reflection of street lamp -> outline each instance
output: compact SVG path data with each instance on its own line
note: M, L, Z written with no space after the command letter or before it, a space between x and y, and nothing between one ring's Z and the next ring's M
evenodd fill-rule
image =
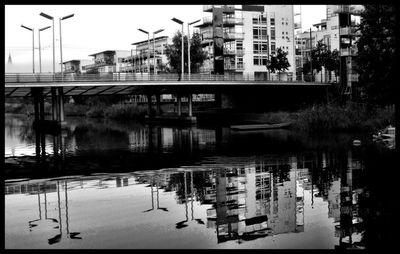
M41 16L46 18L50 20L52 20L53 34L53 76L55 73L55 40L54 23L54 19L53 17L42 12L40 14Z
M41 63L41 49L40 36L40 32L45 30L51 27L49 26L45 27L40 29L38 29L39 47L39 63L40 73L42 72Z
M189 26L200 21L200 19L195 21L194 21L187 24L188 26L188 38L187 36L188 44L188 77L190 81L191 70L190 53L190 33Z
M61 68L61 75L63 79L63 66L62 49L62 40L61 25L61 21L72 17L75 15L73 14L69 15L68 15L61 18L59 18L60 35L60 52Z
M163 31L164 31L164 29L160 29L154 32L153 33L153 57L154 61L153 59L154 69L154 74L158 73L156 71L156 63L157 65L156 61L155 46L155 34L159 33Z
M34 32L33 28L30 28L23 25L20 26L28 30L32 31L32 48L33 64L32 62L33 66L33 73L35 73L35 69L34 56Z
M181 44L182 42L181 51L182 51L181 54L181 75L183 75L184 71L184 26L183 24L184 22L176 18L172 18L172 22L173 21L177 23L182 25L182 40Z
M148 71L150 74L150 43L149 36L149 32L148 32L144 30L139 28L138 30L148 35Z

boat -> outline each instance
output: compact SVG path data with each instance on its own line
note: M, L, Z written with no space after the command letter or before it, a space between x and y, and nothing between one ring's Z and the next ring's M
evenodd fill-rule
M287 123L268 124L255 124L237 125L232 125L230 128L233 130L258 130L273 129L277 129L289 127L292 124L289 122L285 122Z
M382 130L377 133L378 134L373 134L373 139L376 140L382 140L391 139L395 139L395 127L394 127L390 125L389 126Z

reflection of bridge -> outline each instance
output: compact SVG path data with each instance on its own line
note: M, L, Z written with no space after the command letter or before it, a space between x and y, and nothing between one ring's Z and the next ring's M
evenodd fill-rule
M316 91L322 91L322 96L326 95L325 90L329 84L319 83L267 81L263 80L250 80L243 76L206 75L194 74L190 78L183 76L178 80L177 74L147 75L136 75L128 73L115 73L111 74L87 74L67 76L48 74L5 74L5 97L33 97L35 108L35 121L44 121L44 97L52 96L52 121L59 123L64 122L64 96L87 96L110 95L129 95L138 94L147 95L148 101L148 115L151 115L151 98L154 94L156 98L156 117L160 117L161 113L160 106L160 95L165 94L174 94L176 98L176 110L178 119L195 120L192 111L192 94L208 93L216 95L216 103L222 108L242 107L247 104L253 104L259 108L262 102L269 101L276 103L282 101L282 97L291 102L296 99L300 103L305 102L303 94L308 95L312 94ZM182 100L183 96L188 98L188 109L187 116L182 115ZM321 97L321 92L316 92L320 95L310 97Z

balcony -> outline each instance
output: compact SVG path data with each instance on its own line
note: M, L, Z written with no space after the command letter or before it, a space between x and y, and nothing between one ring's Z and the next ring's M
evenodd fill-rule
M203 5L203 12L212 12L214 7L222 8L224 13L234 13L235 10L234 5Z
M232 64L226 64L225 62L224 66L224 70L232 70L230 71L239 70L244 70L244 63L237 63L236 65Z
M239 25L243 25L243 18L236 18L228 17L224 17L223 20L223 24L226 26L232 26Z
M94 69L104 66L109 66L114 65L116 64L112 62L114 61L109 60L105 60L107 61L99 61L98 63L82 66L82 68L83 70Z
M224 39L225 41L232 40L236 40L240 39L243 40L244 38L244 33L239 33L231 32L227 32L229 33L224 33Z
M344 48L340 49L340 52L341 56L356 56L358 52L358 51L357 47L352 47L350 48Z
M350 26L348 27L344 27L340 28L340 34L343 35L360 35L360 33L361 32L357 31L356 27L352 27Z

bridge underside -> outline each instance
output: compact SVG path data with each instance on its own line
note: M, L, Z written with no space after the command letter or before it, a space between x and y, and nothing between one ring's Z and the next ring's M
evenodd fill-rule
M234 109L255 112L263 112L273 110L294 109L306 104L318 102L325 100L328 86L324 85L293 85L287 84L273 85L259 84L255 85L243 84L195 84L197 85L180 83L172 84L142 85L136 85L106 84L102 84L75 84L51 86L42 86L29 84L10 86L5 86L5 97L33 97L35 109L35 122L47 126L49 125L49 121L44 121L44 97L52 97L52 118L50 123L59 126L64 123L64 100L65 96L95 96L118 95L147 95L148 101L148 114L147 119L164 119L165 117L161 116L160 103L160 96L163 94L172 94L176 96L176 115L170 119L187 121L193 123L197 119L193 116L192 109L192 94L215 94L216 102L219 107L227 109ZM188 112L183 115L181 99L183 97L188 98ZM156 105L156 115L152 116L152 111L151 96L155 95L157 100Z

